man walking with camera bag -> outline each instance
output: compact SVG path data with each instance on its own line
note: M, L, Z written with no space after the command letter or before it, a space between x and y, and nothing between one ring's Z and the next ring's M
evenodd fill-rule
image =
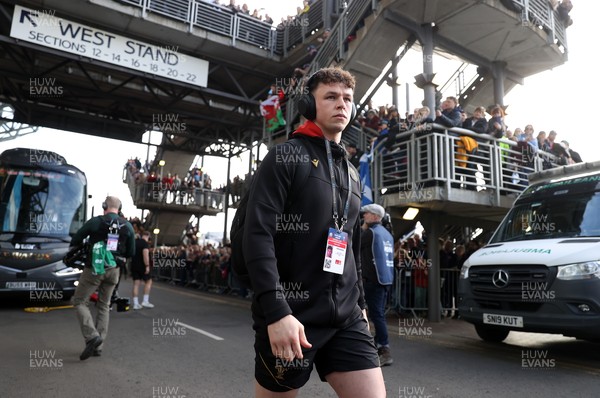
M82 244L85 238L89 237L91 252L79 280L79 282L73 297L73 302L81 329L86 345L80 356L80 360L87 360L91 355L100 356L103 342L108 332L110 302L113 291L119 280L120 266L125 264L126 258L131 257L135 254L135 235L132 225L126 220L118 215L121 208L121 201L116 197L108 196L102 204L104 215L95 217L89 220L77 231L71 242L71 246L78 246ZM95 323L89 307L89 298L96 290L98 291L97 312L97 318Z

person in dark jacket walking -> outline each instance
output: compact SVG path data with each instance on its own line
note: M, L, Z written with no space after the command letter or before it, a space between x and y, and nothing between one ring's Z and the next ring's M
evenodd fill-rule
M119 280L119 267L124 265L126 260L135 254L135 235L132 225L119 215L121 208L121 202L117 197L108 196L102 204L104 215L95 217L89 220L76 232L71 241L71 246L80 246L87 237L92 248L91 262L85 266L81 275L73 297L73 303L86 345L80 356L80 360L85 360L93 355L99 357L108 332L109 318L109 308L112 294ZM97 314L95 323L89 307L90 295L98 290L98 300L96 304ZM97 253L104 253L103 258L97 258Z
M354 76L338 68L326 68L318 71L307 80L305 96L300 100L299 109L307 121L292 134L292 139L271 149L263 161L253 180L248 200L243 239L243 254L254 292L252 307L255 335L255 397L294 397L307 381L314 365L322 381L327 381L339 396L363 398L385 397L386 391L376 349L367 324L360 261L360 232L359 217L361 190L358 172L346 159L346 151L340 144L342 132L356 112L353 101ZM331 257L326 257L328 246L332 246Z
M393 237L390 233L382 224L382 220L385 215L385 209L379 204L370 204L360 208L364 215L364 222L362 227L361 244L361 263L363 271L363 283L369 316L373 322L375 329L375 342L377 346L381 366L391 365L393 361L390 350L385 313L385 309L390 287L394 280L394 242Z

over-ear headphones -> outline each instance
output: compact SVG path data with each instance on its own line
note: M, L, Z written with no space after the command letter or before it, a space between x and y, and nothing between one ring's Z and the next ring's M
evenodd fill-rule
M104 210L108 209L108 206L105 200L104 202L103 200L102 205L102 209ZM122 209L122 204L119 200L119 204L118 211L120 212Z
M297 106L299 113L303 116L308 120L312 121L316 119L316 102L312 92L315 88L317 84L316 81L316 75L320 72L318 71L311 75L307 81L304 86L304 92L298 100ZM352 122L356 116L357 112L356 105L353 101L352 106L349 122Z

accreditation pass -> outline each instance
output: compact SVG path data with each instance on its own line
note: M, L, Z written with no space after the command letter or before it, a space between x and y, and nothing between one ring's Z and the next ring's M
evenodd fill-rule
M343 274L348 240L348 234L345 232L336 230L335 228L329 228L325 257L323 266L323 270L329 272L339 274Z

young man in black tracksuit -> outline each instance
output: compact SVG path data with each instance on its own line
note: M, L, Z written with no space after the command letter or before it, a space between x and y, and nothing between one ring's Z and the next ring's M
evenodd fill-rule
M365 318L365 305L360 264L360 232L359 217L361 189L357 170L345 160L346 153L340 142L342 132L354 114L353 100L354 78L342 69L328 68L319 70L308 80L303 104L298 107L308 120L293 133L290 141L273 147L264 159L252 185L246 215L244 235L244 255L255 295L252 306L255 334L255 393L257 397L294 397L309 378L314 364L323 382L328 381L339 396L368 398L386 396L385 387L376 349ZM333 253L327 258L327 246L333 246Z

